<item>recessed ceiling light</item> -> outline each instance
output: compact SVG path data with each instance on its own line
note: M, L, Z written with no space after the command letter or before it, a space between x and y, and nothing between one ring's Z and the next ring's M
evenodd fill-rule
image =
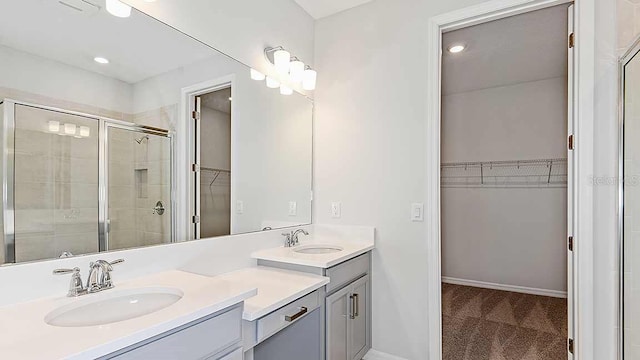
M95 56L94 61L100 64L109 64L109 60L103 57L96 57Z
M125 4L118 0L106 0L106 10L111 14L117 17L125 18L130 16L132 10L131 6Z
M459 45L454 45L448 48L448 51L451 53L459 53L465 50L465 45L457 44Z

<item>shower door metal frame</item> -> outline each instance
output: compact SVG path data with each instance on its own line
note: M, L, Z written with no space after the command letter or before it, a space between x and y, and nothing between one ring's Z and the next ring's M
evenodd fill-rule
M98 244L99 252L108 251L107 220L108 200L106 170L107 164L107 127L119 128L153 135L166 136L170 141L170 170L171 184L170 188L171 224L171 243L176 242L176 223L177 215L175 210L176 204L176 175L174 133L170 131L145 126L101 116L39 104L5 98L0 100L4 106L2 116L2 179L2 208L5 260L0 265L14 263L16 262L15 253L15 158L14 150L15 146L15 106L18 105L75 116L79 116L98 121Z
M170 243L176 242L175 224L176 220L175 201L175 187L174 142L173 133L163 130L111 119L101 119L100 124L100 148L99 155L100 161L103 165L99 167L100 177L99 204L99 216L101 229L99 232L99 252L110 251L109 244L110 220L108 216L109 204L108 205L109 193L109 183L108 172L109 162L108 153L109 149L108 132L109 128L125 130L145 134L169 138L170 148L170 175L171 179L170 192L171 226Z

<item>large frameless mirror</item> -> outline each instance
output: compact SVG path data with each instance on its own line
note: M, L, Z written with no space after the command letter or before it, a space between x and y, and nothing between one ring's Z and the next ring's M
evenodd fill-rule
M640 41L623 58L621 62L621 142L622 146L620 167L621 171L620 200L620 224L622 228L619 232L621 236L621 293L620 300L622 340L623 359L632 359L640 347L640 299L640 256L638 239L640 234L640 88Z
M2 152L0 176L4 190L0 220L0 264L40 260L296 226L311 223L312 101L297 92L287 96L251 78L249 67L133 8L128 17L117 17L106 11L104 0L0 0L4 10L0 14L0 137Z

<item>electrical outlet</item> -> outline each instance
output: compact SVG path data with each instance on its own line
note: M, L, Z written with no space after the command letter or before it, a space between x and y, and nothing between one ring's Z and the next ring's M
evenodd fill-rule
M297 202L293 201L290 201L289 204L289 208L288 215L291 216L296 216L297 214Z
M331 214L332 218L341 218L341 203L339 202L333 202L331 205Z
M236 213L239 214L243 214L244 212L244 202L240 200L239 199L236 203Z

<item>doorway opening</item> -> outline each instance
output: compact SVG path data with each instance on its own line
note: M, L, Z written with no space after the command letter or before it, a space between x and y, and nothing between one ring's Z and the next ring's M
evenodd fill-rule
M442 34L440 199L441 209L441 281L442 359L569 359L572 355L572 255L567 246L567 236L572 232L572 155L567 143L572 125L572 53L570 41L572 37L572 6L568 4L556 5L455 29Z
M231 85L195 97L196 107L199 114L196 125L195 142L195 149L200 171L196 175L195 194L198 205L196 214L199 218L197 233L199 238L207 238L231 234L231 146L232 96Z

